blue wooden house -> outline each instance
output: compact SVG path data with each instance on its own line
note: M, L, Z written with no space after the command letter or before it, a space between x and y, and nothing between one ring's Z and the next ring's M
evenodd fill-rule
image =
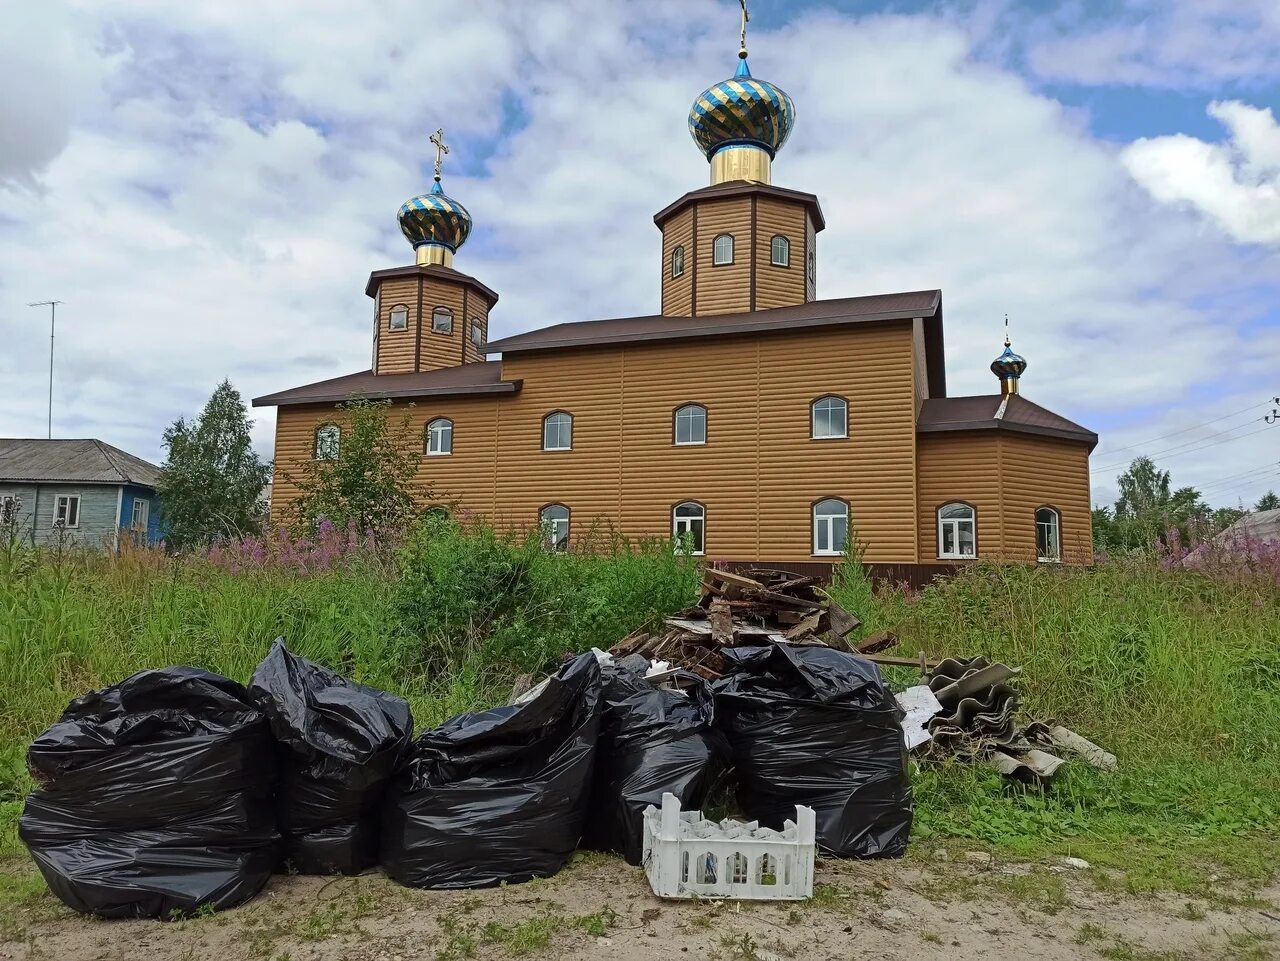
M156 490L159 467L99 440L0 439L0 517L17 526L19 536L38 545L62 543L116 549L126 536L139 543L153 544L161 539L159 506Z

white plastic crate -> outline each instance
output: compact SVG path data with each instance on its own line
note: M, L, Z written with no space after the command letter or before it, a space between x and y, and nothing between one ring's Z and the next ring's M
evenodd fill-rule
M812 896L815 848L815 817L813 809L797 805L796 821L786 821L782 832L760 827L757 822L707 821L698 811L682 812L677 797L665 792L661 809L649 805L643 816L643 863L654 893L661 898L724 898L770 900L801 900Z

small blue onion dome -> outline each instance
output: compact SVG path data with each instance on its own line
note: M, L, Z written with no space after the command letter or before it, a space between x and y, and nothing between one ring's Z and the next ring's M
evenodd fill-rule
M794 125L795 107L791 97L773 84L753 78L744 56L740 61L735 77L713 85L697 98L690 110L688 122L691 135L708 160L723 147L734 145L752 145L764 149L772 158L788 139Z
M397 217L403 234L415 249L425 245L438 245L454 252L466 242L472 229L472 219L465 207L445 194L438 177L430 192L410 199L401 206Z
M1007 339L1004 351L990 366L991 371L1002 380L1009 378L1019 379L1027 367L1027 361L1021 356L1013 352L1010 343Z

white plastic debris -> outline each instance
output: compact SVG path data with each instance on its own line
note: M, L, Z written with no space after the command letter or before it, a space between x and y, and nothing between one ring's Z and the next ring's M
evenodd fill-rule
M651 677L655 675L667 673L671 671L672 667L671 662L667 661L655 659L651 661L650 666L646 672L646 677Z
M926 684L909 688L896 695L897 702L906 714L901 724L906 741L906 746L909 751L930 740L931 736L926 727L928 721L944 709L930 688Z
M764 900L801 900L812 896L816 831L814 810L797 804L795 821L786 821L782 832L760 827L758 822L707 821L699 811L682 812L678 798L665 792L661 809L649 805L643 816L643 863L654 894L663 898L722 898Z

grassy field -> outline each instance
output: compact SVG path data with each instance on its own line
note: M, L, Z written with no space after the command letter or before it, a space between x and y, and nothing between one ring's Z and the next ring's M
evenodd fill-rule
M841 575L832 592L873 630L894 629L905 653L985 655L1019 666L1026 715L1056 718L1120 756L1120 771L1107 776L1077 763L1048 791L1023 790L978 767L930 766L917 772L917 840L955 842L1021 857L1063 852L1124 870L1126 887L1203 893L1210 874L1259 882L1270 877L1280 851L1275 826L1280 816L1280 595L1273 578L1167 571L1154 559L1134 558L1083 569L981 566L921 593L873 589L860 576ZM434 525L392 552L378 552L338 534L305 543L266 540L182 560L143 550L119 557L0 555L0 855L18 855L15 822L30 784L22 763L25 746L74 697L146 667L193 663L245 681L274 638L284 634L293 650L410 699L420 728L465 710L503 701L515 674L546 669L565 652L607 645L696 597L698 571L661 543L633 548L597 542L597 552L550 556L533 541L504 539L489 531ZM1 890L32 883L11 874L0 878ZM914 681L910 671L891 674L898 686Z

